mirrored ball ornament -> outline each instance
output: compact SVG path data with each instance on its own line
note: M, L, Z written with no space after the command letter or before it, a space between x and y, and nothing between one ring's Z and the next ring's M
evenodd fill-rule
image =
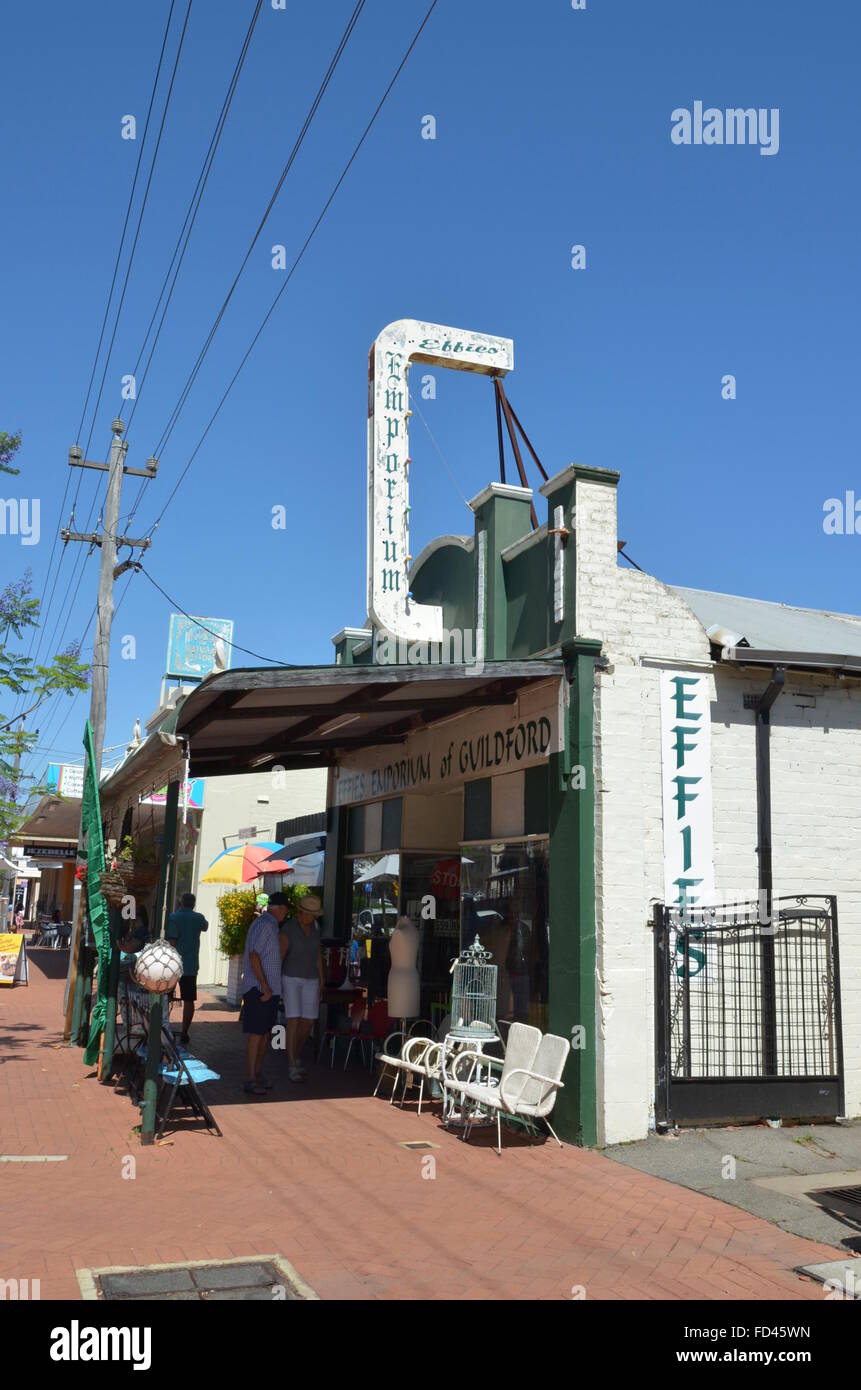
M177 949L166 941L160 940L148 944L139 954L135 968L136 979L147 991L154 993L168 993L177 983L183 972L182 959Z

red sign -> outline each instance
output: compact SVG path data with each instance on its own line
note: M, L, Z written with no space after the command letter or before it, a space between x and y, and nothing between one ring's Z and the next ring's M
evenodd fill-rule
M430 882L432 891L442 896L454 897L459 892L461 868L460 860L455 858L447 858L439 861L433 869Z

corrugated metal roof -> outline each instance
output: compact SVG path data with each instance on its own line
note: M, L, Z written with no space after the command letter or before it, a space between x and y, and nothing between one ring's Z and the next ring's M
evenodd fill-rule
M821 653L840 653L861 658L861 617L805 609L767 601L676 586L671 586L689 605L706 630L717 624L743 636L751 648L775 651Z

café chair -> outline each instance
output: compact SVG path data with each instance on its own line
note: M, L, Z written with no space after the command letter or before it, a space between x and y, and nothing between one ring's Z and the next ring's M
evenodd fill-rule
M560 1148L562 1144L549 1122L558 1092L563 1088L562 1075L570 1050L568 1039L550 1034L542 1035L538 1029L516 1022L510 1026L501 1074L498 1079L490 1077L490 1067L500 1061L476 1049L467 1048L452 1055L448 1071L443 1074L444 1087L458 1096L465 1121L463 1139L467 1142L474 1121L480 1112L495 1111L498 1141L497 1152L501 1156L501 1119L503 1114L535 1120L542 1119ZM481 1067L487 1067L487 1080L473 1079Z

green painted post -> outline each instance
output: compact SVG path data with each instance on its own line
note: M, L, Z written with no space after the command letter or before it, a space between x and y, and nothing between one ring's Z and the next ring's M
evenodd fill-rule
M142 1101L141 1142L143 1146L153 1145L155 1132L159 1069L161 1058L161 1032L163 1016L162 995L154 995L150 997L149 1031L144 1088ZM165 905L174 871L179 790L179 781L173 780L168 786L166 802L159 884L155 903L154 922L161 936Z
M554 1126L562 1138L592 1148L597 1142L595 854L594 818L595 812L593 741L594 662L601 649L601 642L579 639L563 644L562 650L570 691L566 751L551 757L548 781L550 841L549 892L551 920L549 978L550 1031L574 1041L554 1113Z

